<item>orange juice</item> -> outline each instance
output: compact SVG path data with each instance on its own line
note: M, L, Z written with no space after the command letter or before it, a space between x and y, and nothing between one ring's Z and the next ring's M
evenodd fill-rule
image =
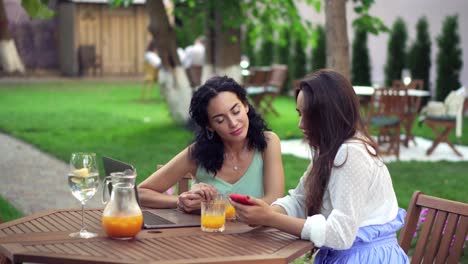
M236 212L234 207L230 204L227 204L226 207L225 218L228 219L235 219Z
M201 223L202 227L212 229L219 229L223 227L225 223L225 219L224 215L202 215L201 218Z
M130 238L135 236L141 229L143 221L143 215L137 215L135 216L102 216L102 222L104 229L108 236L116 238Z

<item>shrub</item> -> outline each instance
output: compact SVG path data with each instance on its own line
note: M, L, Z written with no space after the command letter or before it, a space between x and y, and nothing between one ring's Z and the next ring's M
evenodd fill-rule
M448 16L444 21L441 34L437 39L439 50L436 61L437 67L436 92L436 100L443 101L450 91L458 89L461 85L459 80L460 72L463 63L461 59L462 53L460 45L460 39L458 31L458 15Z
M294 42L294 53L293 57L292 62L293 63L291 71L292 71L292 76L293 80L299 79L305 76L306 74L306 57L305 48L303 43L300 39L296 39Z
M257 60L261 66L269 66L272 64L273 60L273 51L274 47L273 40L273 29L271 25L267 25L263 28L264 30L262 33L263 38L262 39L260 51L258 52L259 56Z
M243 35L242 46L242 51L249 59L250 65L254 66L255 64L256 66L256 60L255 41L251 34L253 27L251 24L248 24L245 30Z
M352 83L358 85L371 85L371 77L370 73L371 69L369 58L369 53L367 45L367 31L360 29L355 29L355 35L352 46L352 64L351 75Z
M400 80L402 70L405 66L407 32L406 25L402 18L398 18L393 25L388 43L387 60L385 67L385 85L390 86L393 80Z
M424 81L424 90L429 90L430 86L430 75L431 61L430 57L431 53L431 44L430 37L428 31L428 23L426 17L421 17L418 21L416 26L417 36L415 41L412 45L408 53L408 66L410 70L413 79L420 79ZM426 105L425 104L429 98L423 98L422 105Z
M324 28L322 25L318 25L316 31L317 29L317 42L315 48L312 49L312 59L311 70L313 71L327 67L326 66L326 37Z

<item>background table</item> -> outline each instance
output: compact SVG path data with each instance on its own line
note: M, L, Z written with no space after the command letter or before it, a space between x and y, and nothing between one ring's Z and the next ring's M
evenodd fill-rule
M102 210L86 210L86 221L90 231L98 232L100 236L90 239L83 239L71 238L67 234L80 229L80 210L57 210L45 212L4 223L0 225L0 253L14 263L29 262L64 263L287 263L301 256L314 247L312 243L272 228L253 228L239 222L228 222L224 233L210 233L202 232L199 227L195 228L178 228L151 230L142 230L135 239L126 241L110 239L102 231L100 222Z

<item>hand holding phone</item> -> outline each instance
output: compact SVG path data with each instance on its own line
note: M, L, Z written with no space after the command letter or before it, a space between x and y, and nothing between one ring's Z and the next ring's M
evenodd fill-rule
M234 201L238 203L240 203L244 205L255 205L255 204L249 201L249 196L247 195L237 194L233 193L235 194L230 194L229 197Z

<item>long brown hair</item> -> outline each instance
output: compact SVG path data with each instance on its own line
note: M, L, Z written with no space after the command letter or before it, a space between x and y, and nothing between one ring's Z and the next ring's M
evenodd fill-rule
M371 152L367 147L368 152L373 156L377 156L377 148L375 142L369 135L360 116L358 99L350 82L342 75L332 70L323 69L315 72L301 81L296 92L296 100L300 91L302 91L304 100L304 112L302 113L307 133L307 139L310 146L315 152L313 159L313 166L305 181L307 214L312 215L319 214L321 210L323 201L323 197L329 181L331 173L332 167L339 167L344 164L334 164L334 160L337 152L342 144L347 140L353 138L361 141L371 147L375 151Z

